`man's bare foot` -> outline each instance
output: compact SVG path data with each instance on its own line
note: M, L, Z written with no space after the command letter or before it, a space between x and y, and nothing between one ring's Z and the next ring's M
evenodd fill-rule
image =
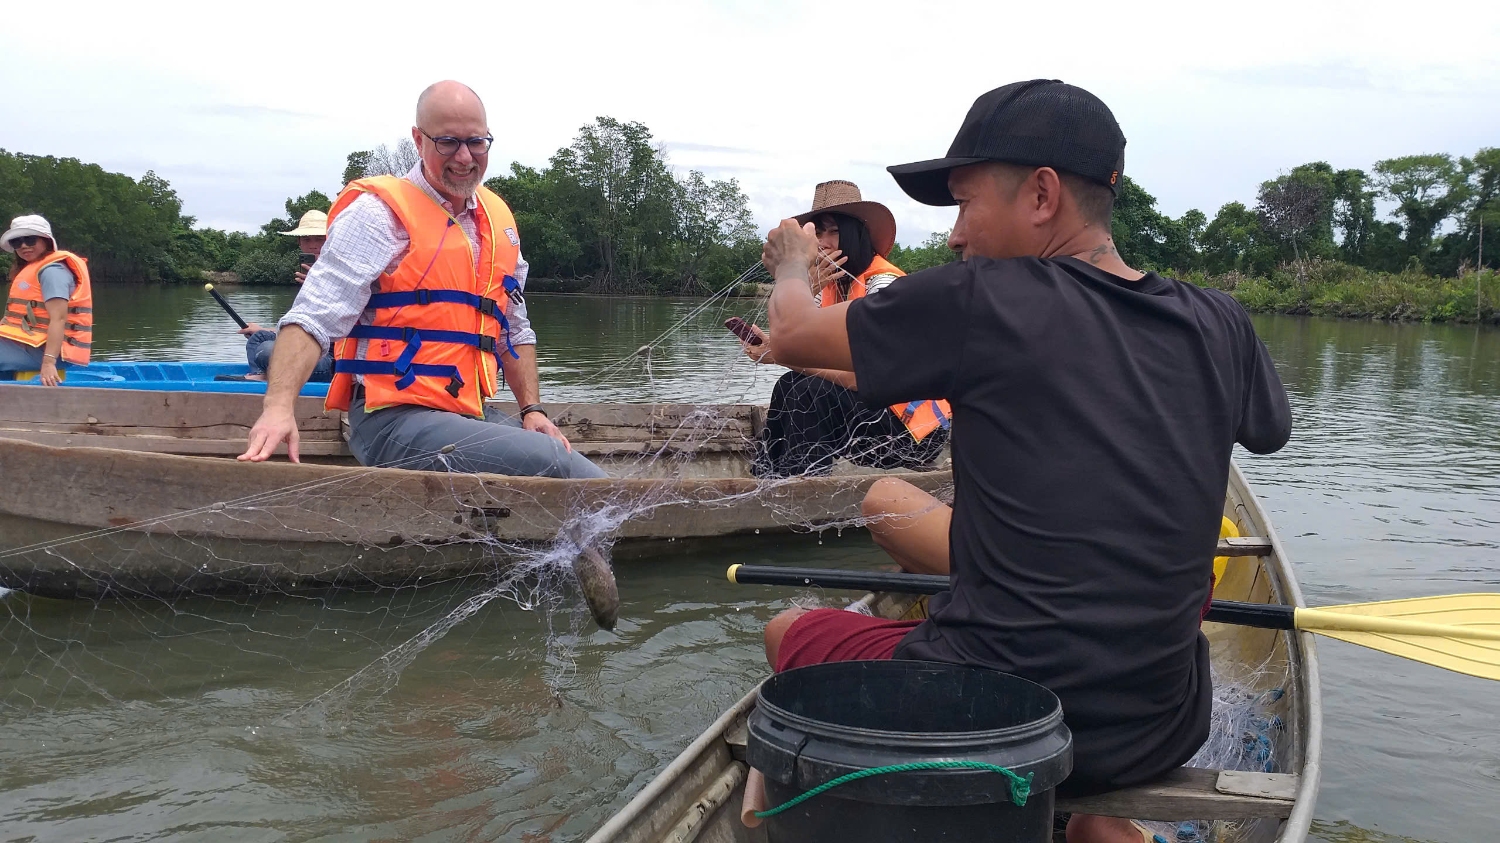
M250 373L245 376L245 380L250 381L265 381L267 376L263 373Z

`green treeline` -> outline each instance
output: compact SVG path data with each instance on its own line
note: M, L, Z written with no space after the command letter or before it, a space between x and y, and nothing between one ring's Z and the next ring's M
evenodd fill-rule
M571 145L558 150L541 170L513 162L510 173L489 179L485 184L507 200L515 212L533 277L591 280L590 290L603 292L677 294L703 294L720 289L760 257L761 244L746 197L735 180L709 180L696 170L681 178L673 174L662 147L652 143L652 135L645 125L602 117L582 129Z
M1112 221L1115 242L1128 263L1230 291L1251 310L1400 319L1499 319L1500 282L1492 272L1474 278L1472 269L1500 267L1500 148L1485 148L1470 157L1418 155L1379 161L1368 172L1311 162L1261 184L1254 203L1228 202L1212 218L1194 209L1174 219L1156 210L1156 198L1126 176ZM586 126L541 169L515 163L485 182L513 206L533 279L558 279L570 289L620 293L701 294L720 289L755 261L761 247L746 196L735 180L712 181L696 170L678 176L645 125L602 117ZM328 209L332 199L316 190L286 201L284 213L250 234L197 227L166 180L150 172L138 180L78 161L0 151L0 218L38 212L50 218L64 245L89 257L100 281L199 281L205 271L235 272L244 283L290 283L298 249L294 238L281 237L307 209ZM349 153L340 181L381 173L404 174L417 159L409 139L397 145ZM919 246L894 248L892 261L911 272L953 259L944 234L935 233ZM1392 211L1383 219L1376 204Z
M64 246L90 259L91 275L102 280L129 280L172 281L196 274L199 268L180 244L195 239L195 218L181 214L181 202L166 180L149 171L138 181L74 159L14 154L0 148L0 225L22 214L39 213L46 217ZM9 260L10 255L0 253L0 259Z
M1229 291L1251 311L1406 320L1455 321L1500 321L1500 277L1490 271L1500 266L1500 148L1485 148L1470 158L1443 154L1409 156L1378 161L1369 173L1358 169L1335 170L1325 162L1307 163L1261 185L1253 207L1235 201L1222 206L1212 220L1195 208L1174 219L1156 211L1156 199L1127 176L1122 181L1112 221L1113 239L1127 264ZM910 272L947 261L946 232L933 233L920 247L895 249L891 260ZM1377 216L1377 201L1392 205L1394 219L1382 220ZM1486 238L1481 257L1481 230Z
M1500 321L1500 277L1490 271L1500 264L1500 148L1485 148L1470 158L1441 154L1408 156L1377 161L1370 172L1357 169L1335 170L1325 162L1306 163L1261 184L1253 207L1235 201L1222 206L1212 220L1194 209L1174 220L1156 211L1154 197L1126 178L1117 203L1112 232L1124 259L1133 266L1166 271L1197 284L1225 289L1251 311L1402 320L1453 321ZM1393 207L1392 219L1379 219L1377 201Z
M291 283L298 251L295 238L281 237L276 233L291 229L304 210L329 208L330 199L317 191L286 203L287 217L272 219L256 235L196 227L196 218L182 213L182 203L167 181L149 170L139 181L75 159L13 153L0 149L0 224L22 214L39 213L47 218L63 247L89 258L91 276L98 282L201 282L205 271L237 271L249 283ZM0 268L8 268L9 255L0 254Z
M1500 267L1500 247L1493 235L1500 226L1500 148L1485 148L1471 157L1454 158L1448 154L1416 155L1378 161L1369 173L1358 169L1335 170L1325 162L1307 163L1261 185L1254 204L1228 203L1211 220L1195 209L1174 220L1155 211L1155 198L1126 177L1118 198L1113 225L1115 240L1127 262L1156 269L1221 274L1236 272L1265 278L1284 265L1296 267L1311 260L1336 261L1376 272L1422 271L1431 275L1452 276L1480 266L1479 235L1481 224L1491 235L1483 256L1483 267ZM1378 219L1376 202L1394 205L1393 220Z

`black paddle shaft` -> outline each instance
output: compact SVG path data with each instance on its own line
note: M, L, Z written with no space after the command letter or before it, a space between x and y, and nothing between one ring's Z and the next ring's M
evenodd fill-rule
M935 594L951 587L947 576L886 572L870 572L794 567L735 565L730 570L730 580L736 583L927 594ZM1295 607L1221 600L1214 600L1204 620L1259 628L1291 630L1295 628Z
M248 324L234 309L222 295L217 290L209 289L208 292L235 322L242 328L247 328Z

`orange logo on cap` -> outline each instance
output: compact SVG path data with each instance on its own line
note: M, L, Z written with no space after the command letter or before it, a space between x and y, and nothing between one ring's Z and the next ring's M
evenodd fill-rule
M1111 185L1115 185L1117 182L1119 174L1118 171L1112 171L1112 173L1109 182Z

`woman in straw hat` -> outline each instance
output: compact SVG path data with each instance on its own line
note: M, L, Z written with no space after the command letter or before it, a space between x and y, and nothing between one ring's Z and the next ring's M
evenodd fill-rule
M246 352L251 371L245 378L251 380L264 380L273 351L276 332L252 322L238 332L247 336ZM314 262L319 255L326 241L327 229L327 213L319 210L310 210L302 215L296 228L280 233L284 236L298 237L300 252L314 256ZM331 380L333 362L331 353L325 351L313 370L310 381L317 382L327 382ZM298 284L303 283L311 267L311 263L301 263L294 276Z
M775 387L752 470L759 476L787 476L828 472L838 457L875 468L913 468L933 461L947 441L951 413L945 401L916 401L893 407L871 407L860 400L854 372L819 369L794 369L781 377ZM864 201L856 184L837 179L817 185L811 210L795 218L801 223L813 222L820 246L820 259L811 276L818 302L824 307L876 293L905 274L885 258L895 242L896 226L890 210L878 202ZM776 363L773 339L758 327L750 328L763 341L758 345L745 345L745 354L758 363Z
M59 367L88 365L92 342L92 295L86 261L78 255L58 249L49 221L39 215L25 215L15 218L0 238L0 248L14 255L8 274L9 290L0 323L0 372L38 370L42 384L55 387L60 381Z

